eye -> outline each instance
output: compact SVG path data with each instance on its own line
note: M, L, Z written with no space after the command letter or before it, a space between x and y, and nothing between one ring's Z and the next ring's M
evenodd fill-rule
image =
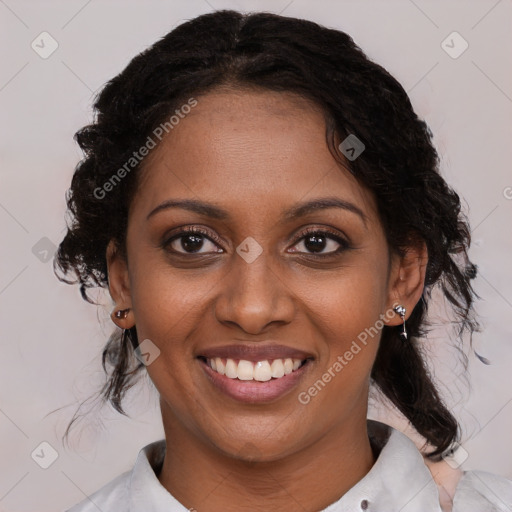
M335 232L317 228L304 231L298 236L299 243L296 243L294 247L299 247L299 250L292 250L292 252L304 252L312 256L324 257L325 256L331 256L340 253L349 247L349 243L345 239Z
M220 243L220 239L215 235L204 229L197 227L191 227L180 230L181 231L173 235L162 244L163 248L172 252L180 254L199 254L220 253L225 252L216 243Z

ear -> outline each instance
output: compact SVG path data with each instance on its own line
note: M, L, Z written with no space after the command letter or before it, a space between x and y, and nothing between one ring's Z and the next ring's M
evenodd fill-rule
M428 253L426 245L424 241L420 241L407 247L402 255L396 254L393 257L390 274L388 304L388 309L392 309L397 305L403 305L406 309L405 319L407 319L420 299L424 289L426 270L428 259ZM388 315L386 315L386 325L393 326L401 324L403 319L397 314L388 319Z
M126 260L121 253L115 241L111 240L108 245L106 251L106 258L108 274L109 292L116 305L111 315L113 322L119 327L123 329L127 329L133 326L135 322L132 307L128 266ZM114 316L115 312L120 310L129 310L124 318L118 318Z

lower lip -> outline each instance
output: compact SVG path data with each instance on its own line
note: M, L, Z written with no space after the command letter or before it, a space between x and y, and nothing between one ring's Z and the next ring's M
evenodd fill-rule
M288 393L295 387L304 376L310 365L310 359L298 369L289 374L279 378L272 378L271 380L262 382L253 380L249 381L245 381L237 379L231 379L214 371L204 360L198 359L198 360L210 381L218 389L230 397L238 401L248 403L256 403L269 402L280 398Z

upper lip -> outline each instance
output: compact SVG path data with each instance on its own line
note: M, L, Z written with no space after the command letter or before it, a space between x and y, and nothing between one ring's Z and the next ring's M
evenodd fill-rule
M292 358L303 360L314 357L309 353L292 347L276 344L269 344L263 345L259 342L251 344L234 344L208 348L201 351L197 357L204 357L210 359L217 357L251 361L254 362L267 360Z

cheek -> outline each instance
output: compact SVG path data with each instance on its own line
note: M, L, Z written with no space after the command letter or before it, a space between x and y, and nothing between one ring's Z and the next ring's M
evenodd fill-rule
M133 264L133 277L131 285L131 293L137 331L139 342L148 339L155 344L160 352L157 360L146 368L157 388L161 389L165 381L167 389L179 389L183 391L191 379L190 366L193 361L190 343L187 342L201 323L201 308L206 292L211 286L205 273L205 279L191 279L159 261L137 257Z
M215 284L215 276L199 269L174 269L161 253L151 249L146 251L140 249L135 252L130 263L131 285L131 295L137 328L145 337L153 338L163 343L169 340L182 338L197 321L198 312L207 295L208 290Z
M311 309L311 316L320 324L327 328L326 339L340 336L344 339L356 336L363 330L375 324L381 314L385 312L388 300L387 269L383 263L376 258L371 258L341 269L339 273L333 275L332 279L317 279L314 287L312 281L304 298Z
M382 313L376 302L369 297L351 295L347 297L337 294L340 301L331 303L330 309L324 308L321 313L317 313L318 325L325 341L325 348L324 361L329 361L328 366L332 368L335 362L341 362L342 368L337 365L333 369L337 373L350 374L352 379L358 375L362 377L370 371L377 350L383 324L381 318Z
M387 270L382 263L374 260L357 268L348 269L327 285L317 288L314 293L307 294L310 307L309 317L313 319L316 329L325 341L320 356L322 363L319 369L320 377L329 382L329 388L334 392L325 394L325 399L343 400L357 395L357 389L365 386L377 351L387 305Z

